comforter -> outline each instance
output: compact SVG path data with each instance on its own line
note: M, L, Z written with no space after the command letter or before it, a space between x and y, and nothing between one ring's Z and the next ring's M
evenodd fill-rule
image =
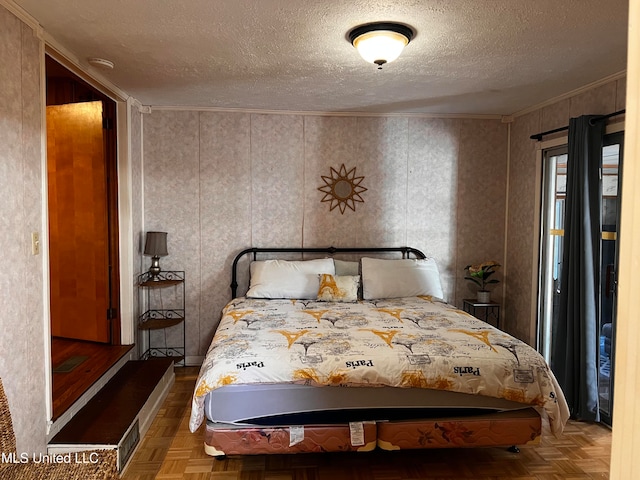
M204 397L213 389L232 384L279 383L303 383L320 387L388 386L406 388L440 389L503 398L536 407L548 420L553 433L560 434L570 414L565 399L553 374L542 357L527 344L450 305L431 297L411 297L395 299L364 301L354 303L322 302L311 300L272 300L236 298L224 308L222 318L202 366L193 396L190 429L195 432L204 419Z

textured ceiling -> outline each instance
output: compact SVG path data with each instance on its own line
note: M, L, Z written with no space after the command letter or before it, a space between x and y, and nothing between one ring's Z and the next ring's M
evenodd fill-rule
M99 74L145 105L334 112L408 112L462 114L513 114L626 69L628 0L392 0L375 2L370 0L174 0L12 0L40 23L46 33L83 63L92 56L113 60L116 68ZM347 39L347 32L356 25L375 21L396 21L410 25L418 32L399 59L380 70L362 60Z

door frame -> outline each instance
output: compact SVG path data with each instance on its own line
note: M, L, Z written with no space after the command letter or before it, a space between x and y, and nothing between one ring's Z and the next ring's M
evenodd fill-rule
M54 45L48 41L41 44L40 67L41 128L41 149L42 153L41 166L42 177L41 190L42 201L41 250L43 266L42 293L44 309L43 320L44 339L45 399L47 422L47 435L50 435L53 427L53 380L51 354L51 322L48 306L50 302L49 259L48 219L47 182L46 124L46 74L45 61L46 54L86 82L114 101L116 105L117 155L117 184L119 265L120 272L118 288L120 292L120 342L123 346L136 344L134 314L134 258L138 249L134 247L133 223L131 151L131 129L129 120L132 110L135 106L135 100L108 81L94 74L87 73L80 63L62 48ZM105 383L108 379L106 374L100 382Z
M567 135L536 143L536 171L537 175L536 184L536 207L533 235L534 252L532 277L534 281L533 285L538 285L538 288L532 290L532 294L530 326L530 338L534 340L535 347L539 352L541 347L540 338L540 319L539 315L540 311L540 287L539 282L541 271L542 271L540 250L542 245L542 240L541 236L542 230L541 206L543 191L543 183L544 179L542 175L543 159L543 151L569 144ZM605 129L605 135L608 135L625 131L625 120L612 123L607 125Z
M616 340L617 322L618 300L617 285L619 276L620 258L620 246L619 242L620 238L621 222L622 184L624 165L624 153L625 133L624 129L616 132L606 132L604 146L616 144L620 144L621 146L618 156L618 171L617 208L616 228L617 234L615 252L615 269L612 306L612 324L610 357L609 404L609 411L599 410L601 422L610 427L612 427L613 422L613 406L615 391L615 378ZM602 325L602 318L600 318L601 325L598 325L598 336Z
M538 294L537 303L538 307L537 326L537 349L547 363L551 364L551 334L553 323L548 317L552 310L553 298L546 298L545 294L550 286L547 276L553 268L552 262L553 258L548 248L549 236L552 228L548 223L548 210L555 209L556 191L548 188L551 181L555 181L557 171L554 164L551 169L548 160L550 158L568 154L568 145L564 141L559 145L550 146L541 150L542 176L540 212L540 219L541 225L540 230L538 272Z

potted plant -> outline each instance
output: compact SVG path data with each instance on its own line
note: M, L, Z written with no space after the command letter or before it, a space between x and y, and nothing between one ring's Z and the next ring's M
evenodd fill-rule
M481 288L477 292L477 302L490 303L490 291L486 289L488 285L499 283L499 280L490 278L497 270L501 265L494 261L489 261L480 264L472 265L467 265L465 269L468 273L465 279L469 280Z

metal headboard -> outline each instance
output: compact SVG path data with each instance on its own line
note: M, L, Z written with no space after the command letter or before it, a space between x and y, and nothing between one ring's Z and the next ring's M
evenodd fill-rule
M317 248L259 248L255 247L241 251L235 258L232 265L232 280L231 284L232 298L236 298L238 285L237 280L237 266L240 259L248 254L253 254L254 262L258 253L325 253L331 255L339 253L384 253L393 252L402 253L402 258L407 258L411 255L419 259L425 259L426 255L420 250L410 247L391 247L369 248L339 248L335 247Z

